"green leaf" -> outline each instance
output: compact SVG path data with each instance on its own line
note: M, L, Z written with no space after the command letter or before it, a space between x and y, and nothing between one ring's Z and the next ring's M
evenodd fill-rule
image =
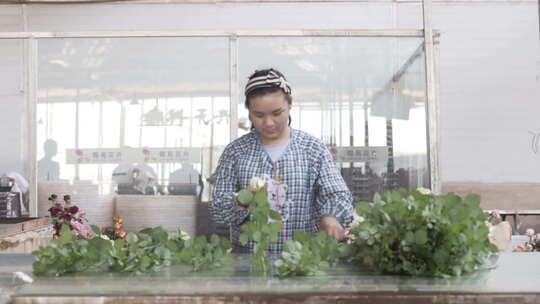
M261 239L261 235L262 235L260 231L255 231L253 234L253 239L255 242L259 242Z
M238 192L237 198L241 203L245 205L249 205L252 202L253 198L254 197L252 192L246 189L243 189Z
M281 230L281 223L279 222L275 222L270 224L269 225L271 233L272 234L276 234L280 232Z
M58 238L58 243L61 244L66 244L72 242L75 238L75 237L71 232L71 230L69 226L65 224L63 224L60 231L61 232L61 236L62 237Z
M269 217L274 220L279 221L282 219L280 213L274 210L269 210Z
M418 244L425 244L428 240L427 231L423 229L416 231L414 238L415 238L415 242Z
M263 190L255 194L255 195L254 199L257 205L263 207L267 207L268 209L268 205L267 192Z
M132 233L128 233L126 238L128 242L128 243L133 244L131 243L136 243L138 240L138 238L136 234Z
M249 234L243 233L242 233L239 238L239 242L244 246L247 244L249 236L247 235Z
M93 232L97 235L101 235L101 230L98 226L94 225L90 225L91 228Z

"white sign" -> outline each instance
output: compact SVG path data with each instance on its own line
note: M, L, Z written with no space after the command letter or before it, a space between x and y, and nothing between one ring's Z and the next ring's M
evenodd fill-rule
M387 161L388 157L388 147L384 146L377 147L328 147L333 156L336 162L383 162Z
M139 157L142 157L142 162L151 163L201 163L201 148L138 148Z
M173 163L177 162L182 163L201 163L201 148L195 148L128 148L101 148L79 149L66 149L66 164L109 164L132 163Z
M94 149L66 149L66 164L116 164L124 162L126 159L127 153L126 149L116 148L98 148Z

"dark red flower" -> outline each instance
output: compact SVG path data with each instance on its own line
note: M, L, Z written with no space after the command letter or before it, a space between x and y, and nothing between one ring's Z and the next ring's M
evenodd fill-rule
M50 199L53 200L57 199L57 195L55 194L51 194Z
M60 218L66 222L70 222L72 217L71 216L70 214L66 213L64 213Z
M72 214L76 214L79 210L80 209L76 206L71 206L70 208L69 206L68 212Z
M51 216L55 217L58 216L59 213L62 213L63 209L61 205L60 204L56 204L48 210L50 212Z
M66 203L68 203L72 200L71 199L70 195L64 195L64 198L63 198Z

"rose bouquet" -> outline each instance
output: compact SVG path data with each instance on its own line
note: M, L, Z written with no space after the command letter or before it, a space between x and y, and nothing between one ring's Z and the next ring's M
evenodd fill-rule
M92 238L94 234L91 228L84 223L88 221L85 217L85 212L77 206L72 204L70 195L63 195L63 201L59 201L57 194L53 194L48 198L52 205L48 210L53 220L53 224L55 231L54 237L57 238L61 236L62 225L68 226L73 234L87 239Z

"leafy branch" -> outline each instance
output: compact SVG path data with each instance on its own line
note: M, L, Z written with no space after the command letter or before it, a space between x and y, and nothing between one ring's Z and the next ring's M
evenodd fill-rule
M231 249L231 246L229 241L216 235L212 235L209 242L204 236L197 237L194 241L188 241L185 249L181 252L179 257L181 261L192 265L194 271L197 271L205 269L212 269L224 266L233 262L233 258L229 253Z
M315 236L302 231L296 231L292 240L285 241L284 249L279 259L274 263L278 268L278 276L282 277L293 276L305 276L322 275L331 266L337 263L346 253L347 248L345 244L339 244L335 238L329 236L324 232L320 232Z
M251 261L262 274L267 275L271 272L271 268L269 264L268 251L270 244L277 243L281 226L281 215L276 211L271 209L268 200L268 195L262 184L255 182L250 183L255 186L248 189L244 189L239 192L237 198L241 204L249 206L251 216L250 220L240 227L244 232L240 235L239 240L242 245L247 245L248 241L253 241L253 256Z
M200 237L193 242L186 241L189 236L182 232L169 232L160 227L143 229L140 234L128 233L126 239L109 240L105 235L100 234L100 227L92 227L97 236L91 239L79 239L70 230L69 226L63 225L61 235L58 239L52 241L50 245L39 249L32 253L38 259L33 264L33 272L37 275L53 275L57 276L69 273L88 271L108 271L140 273L150 271L157 271L169 266L177 264L182 262L192 264L195 271L223 266L227 263L232 261L230 254L230 242L214 235L208 243L205 237Z
M410 192L399 190L375 195L373 203L359 203L356 207L358 214L365 220L350 231L354 239L352 259L365 266L378 272L405 274L420 276L441 276L458 275L474 271L487 261L496 248L489 242L488 235L489 230L486 224L486 217L479 205L480 199L478 195L469 195L463 199L454 194L437 195L416 190Z

